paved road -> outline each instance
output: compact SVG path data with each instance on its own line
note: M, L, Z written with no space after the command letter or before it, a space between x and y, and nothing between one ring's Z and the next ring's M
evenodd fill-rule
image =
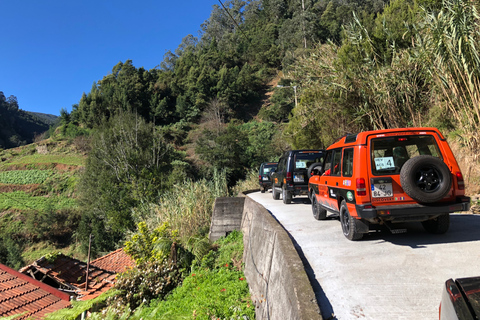
M306 259L306 269L311 278L324 319L337 319L341 320L358 319L390 320L395 319L438 319L438 309L444 282L450 278L476 276L480 275L480 215L452 214L450 230L445 235L433 235L425 232L420 223L409 223L404 225L408 231L402 234L392 234L387 230L371 233L359 241L349 241L343 235L338 218L331 215L325 221L318 221L313 218L310 204L306 197L293 198L292 204L286 205L280 200L273 200L270 192L262 194L258 192L247 195L268 209L291 235L300 252Z

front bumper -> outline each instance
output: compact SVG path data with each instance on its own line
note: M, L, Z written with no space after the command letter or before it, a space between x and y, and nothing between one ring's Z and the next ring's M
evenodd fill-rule
M399 220L417 217L421 220L423 216L429 217L446 213L450 213L470 210L470 197L459 197L456 202L425 204L417 204L381 206L372 207L372 205L356 205L357 215L361 218L368 220L378 218L382 218L388 220Z

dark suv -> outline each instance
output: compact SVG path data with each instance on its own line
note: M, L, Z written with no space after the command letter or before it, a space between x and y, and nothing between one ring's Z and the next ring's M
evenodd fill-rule
M308 195L308 183L310 176L310 171L316 166L321 166L323 160L324 150L292 150L285 152L279 160L277 169L273 172L271 177L272 181L272 193L273 199L278 200L281 192L283 201L286 204L291 203L292 197L300 195Z
M277 168L277 163L276 162L272 162L268 163L263 163L260 165L259 172L259 182L261 194L268 190L271 186L271 180L270 178L271 174L271 170L273 170Z

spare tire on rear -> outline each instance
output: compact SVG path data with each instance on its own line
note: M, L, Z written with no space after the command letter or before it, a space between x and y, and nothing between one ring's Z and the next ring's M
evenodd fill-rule
M317 162L310 165L307 170L308 179L314 175L319 175L322 169L322 163L318 162Z
M442 159L427 155L421 155L409 159L403 166L400 173L400 180L403 190L413 199L421 203L432 203L440 200L446 196L451 189L452 177L449 169Z

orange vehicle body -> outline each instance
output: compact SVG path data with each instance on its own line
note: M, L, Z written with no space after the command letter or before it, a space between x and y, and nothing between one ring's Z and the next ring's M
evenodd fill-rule
M370 224L382 224L386 222L423 221L434 219L443 214L470 209L470 199L466 197L463 178L456 160L444 136L435 128L402 128L370 131L344 136L327 148L323 169L320 175L312 176L309 180L309 191L312 204L315 217L315 210L326 210L339 213L343 202L347 206L349 217L358 220L354 226L359 233L367 233ZM424 157L423 162L433 161L444 169L437 173L443 181L441 199L428 199L435 192L433 183L442 183L439 179L428 181L428 186L424 184L430 172L425 173L425 177L412 176L411 180L414 188L419 185L428 189L418 196L420 201L406 192L402 183L402 174L406 177L405 171L408 165L401 161L402 157L390 154L401 148L409 159L419 156ZM425 171L421 163L414 168L420 168ZM422 195L427 197L424 203ZM449 183L448 188L444 183Z

